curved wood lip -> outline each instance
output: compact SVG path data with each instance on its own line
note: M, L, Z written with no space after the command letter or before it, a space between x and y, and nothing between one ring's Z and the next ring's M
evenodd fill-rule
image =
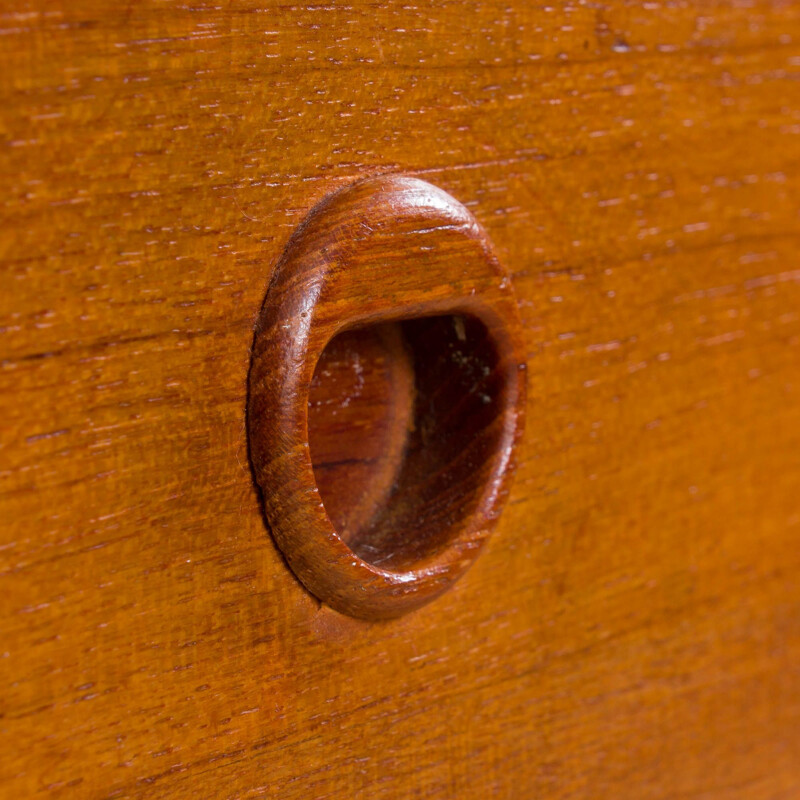
M510 280L494 255L485 232L462 204L426 181L402 176L386 176L358 182L321 201L293 236L275 270L256 327L251 364L247 416L252 465L272 534L295 574L313 595L341 612L368 619L392 618L426 603L446 590L473 562L498 519L513 472L512 449L522 434L525 399L525 361L522 355L520 322ZM308 390L319 358L330 341L342 331L373 324L443 314L465 314L480 319L497 349L503 382L501 405L502 432L485 468L486 476L474 513L456 524L444 549L419 561L409 571L395 571L375 566L356 555L338 535L325 510L316 483L308 442L307 415ZM419 239L444 245L440 254L427 252L427 270L369 272L375 241L388 236L402 237L409 266L420 260ZM370 297L365 297L363 281L369 281Z

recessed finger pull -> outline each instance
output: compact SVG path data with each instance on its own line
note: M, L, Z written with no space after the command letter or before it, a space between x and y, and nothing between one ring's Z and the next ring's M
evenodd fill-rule
M441 189L416 178L391 176L363 181L333 195L316 207L294 235L274 272L256 328L250 376L248 427L252 460L271 533L298 579L321 601L346 614L369 619L394 617L424 604L445 591L471 565L498 520L513 468L513 449L522 432L525 378L519 319L510 280L493 253L486 234L466 208Z

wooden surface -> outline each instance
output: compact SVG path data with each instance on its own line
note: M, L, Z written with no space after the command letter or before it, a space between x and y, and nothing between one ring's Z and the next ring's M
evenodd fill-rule
M800 123L800 5L788 2L436 3L271 4L7 0L0 2L1 356L0 426L0 793L3 797L282 798L794 798L800 795L800 270L798 266ZM266 533L246 454L245 402L253 327L274 266L296 226L322 197L358 178L386 172L416 173L469 206L513 275L529 360L528 422L515 486L497 531L470 572L436 602L393 622L359 623L320 606L302 589Z

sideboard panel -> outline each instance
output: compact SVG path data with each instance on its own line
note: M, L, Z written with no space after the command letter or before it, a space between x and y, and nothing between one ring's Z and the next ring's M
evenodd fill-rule
M490 2L277 4L28 0L0 3L0 271L0 681L0 793L3 797L438 798L788 798L800 795L800 267L800 5L787 2ZM322 197L362 177L401 172L435 183L466 205L483 225L513 279L524 329L528 371L527 425L508 507L479 560L455 587L426 608L389 622L355 621L321 605L298 584L268 534L248 460L245 409L253 328L275 265L294 230Z

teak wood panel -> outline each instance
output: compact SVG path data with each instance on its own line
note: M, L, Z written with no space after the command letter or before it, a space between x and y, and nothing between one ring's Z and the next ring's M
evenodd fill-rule
M800 272L799 264L800 5L789 2L397 2L329 4L3 0L0 4L1 346L0 441L0 793L5 797L308 797L788 798L800 795ZM358 622L319 606L288 570L265 528L248 461L244 405L253 329L273 268L296 226L320 198L360 178L385 172L422 176L469 206L513 276L528 349L528 422L511 499L496 533L468 575L433 604L393 622Z

